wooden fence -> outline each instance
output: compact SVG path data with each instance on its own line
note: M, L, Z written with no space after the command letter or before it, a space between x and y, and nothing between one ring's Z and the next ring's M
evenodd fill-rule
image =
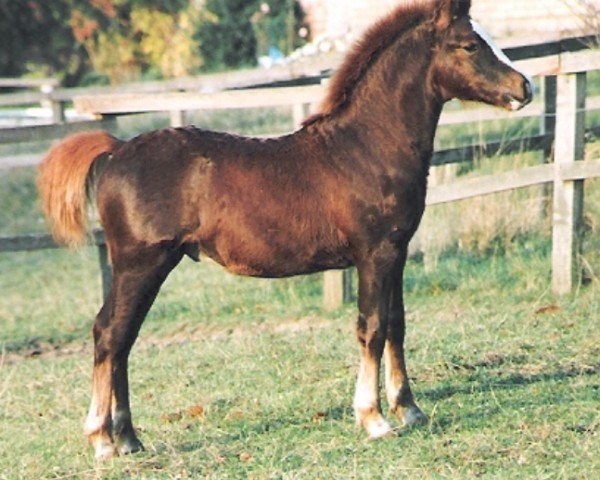
M443 113L440 124L454 124L485 120L531 116L540 117L540 134L514 140L493 142L436 151L431 165L438 166L471 161L477 157L537 150L545 152L546 162L553 162L500 174L460 180L430 187L426 204L433 205L541 184L553 184L552 226L552 290L559 295L570 292L579 278L578 258L583 208L583 180L600 176L600 161L583 161L585 139L600 136L600 125L585 131L586 72L600 69L600 50L589 47L590 38L583 37L504 50L521 69L533 76L541 77L542 90L541 101L516 114L484 109L466 112ZM323 87L319 85L291 87L251 89L210 93L186 92L152 93L116 93L73 96L73 102L78 112L95 115L96 121L77 124L64 130L48 130L45 134L60 136L74 129L104 128L115 129L115 115L155 111L171 111L171 121L174 127L185 123L185 110L245 108L291 105L295 124L299 124L311 106L322 99ZM335 308L351 296L350 275L335 271L325 273L324 299L326 308ZM57 247L47 234L0 238L0 251L21 251ZM0 130L0 143L10 143L38 137L43 126ZM107 291L111 279L102 232L94 232L94 243L98 246L103 275L103 289ZM589 107L600 108L599 102L593 101Z

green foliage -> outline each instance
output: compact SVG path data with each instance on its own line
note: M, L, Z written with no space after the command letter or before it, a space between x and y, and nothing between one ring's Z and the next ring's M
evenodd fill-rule
M112 84L147 77L179 77L196 73L204 66L208 69L232 68L255 64L257 55L266 55L272 46L287 54L299 45L297 33L303 14L298 2L291 0L270 0L268 13L260 13L261 0L208 0L201 2L194 0L54 0L50 2L39 0L18 1L0 0L0 76L35 75L61 77L64 85L71 86L79 83L85 78L97 78L99 74L105 76Z
M198 70L201 63L197 53L196 42L193 37L199 12L195 3L189 0L168 1L114 0L90 0L90 2L72 10L71 23L76 39L85 46L87 52L96 71L104 73L113 83L140 78L143 72L154 70L162 77L182 76Z
M76 84L88 67L86 51L75 39L69 22L71 9L77 4L77 0L30 0L26 1L0 0L0 71L0 76L18 77L23 75L54 76L62 78L65 85Z
M300 26L303 14L298 2L287 0L272 0L268 2L261 0L206 0L197 34L200 44L200 50L207 69L232 68L255 64L257 56L267 54L270 45L276 47L283 53L289 53L299 45L300 39L295 33ZM261 4L268 4L268 12L261 12Z

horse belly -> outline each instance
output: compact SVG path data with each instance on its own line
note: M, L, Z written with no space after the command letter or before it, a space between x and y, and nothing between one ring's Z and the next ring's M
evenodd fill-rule
M239 225L237 229L222 230L216 235L205 236L200 242L200 251L208 256L231 272L239 275L268 278L278 278L311 273L336 268L344 268L352 264L344 249L329 242L321 242L314 239L300 239L289 232L271 229L258 233L250 231Z

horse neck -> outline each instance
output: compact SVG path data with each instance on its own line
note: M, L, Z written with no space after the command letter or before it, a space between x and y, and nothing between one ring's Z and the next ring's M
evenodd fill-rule
M433 149L433 142L443 103L432 87L431 74L432 48L421 40L417 41L413 36L398 41L387 49L371 67L354 91L351 102L345 110L332 119L337 126L337 132L340 137L351 136L360 140L364 150L361 155L371 161L379 162L393 170L400 167L404 170L412 168L426 176L429 168L429 163Z

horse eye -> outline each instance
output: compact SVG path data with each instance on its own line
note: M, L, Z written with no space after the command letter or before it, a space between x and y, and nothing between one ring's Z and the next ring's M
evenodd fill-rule
M462 47L463 49L469 53L473 53L477 51L479 48L478 44L476 43L470 43Z

